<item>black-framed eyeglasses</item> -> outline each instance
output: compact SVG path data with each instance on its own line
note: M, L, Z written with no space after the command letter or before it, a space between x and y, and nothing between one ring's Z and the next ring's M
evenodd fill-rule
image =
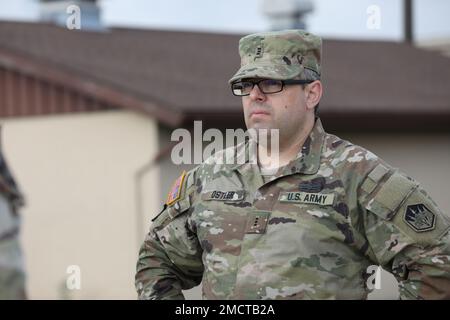
M282 91L285 85L302 84L307 84L312 82L315 80L285 80L263 79L258 80L254 80L238 81L231 84L231 88L233 95L238 96L245 96L249 95L255 85L257 85L260 91L265 94L270 94L280 92Z

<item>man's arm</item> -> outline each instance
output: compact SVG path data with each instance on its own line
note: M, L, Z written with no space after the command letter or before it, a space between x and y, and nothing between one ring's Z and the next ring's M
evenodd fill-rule
M140 299L185 299L181 291L194 287L200 283L203 275L202 250L196 235L189 226L188 220L191 210L191 195L194 189L194 171L190 171L183 180L181 184L178 199L165 208L155 219L140 249L135 280L136 288Z
M394 274L399 282L400 299L450 299L450 224L447 216L443 214L436 204L418 182L398 171L380 165L364 181L361 188L360 202L365 219L365 232L370 245L380 265Z

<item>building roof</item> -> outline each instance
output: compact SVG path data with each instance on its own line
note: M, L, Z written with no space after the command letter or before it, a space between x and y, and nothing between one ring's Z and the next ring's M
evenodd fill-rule
M210 118L222 123L225 119L242 122L240 99L232 96L227 81L239 66L238 45L240 35L116 28L101 32L87 32L62 28L51 24L14 22L0 22L0 65L23 72L35 73L36 77L54 74L53 81L59 81L78 90L86 90L93 95L97 94L122 108L141 109L173 127L196 118ZM322 69L325 92L319 108L324 122L340 129L357 128L361 129L397 128L447 130L450 126L450 59L439 54L396 42L331 40L325 39L323 46L323 64Z
M442 38L434 38L418 42L417 45L422 48L425 49L438 52L441 54L450 58L450 38L448 37L444 37Z

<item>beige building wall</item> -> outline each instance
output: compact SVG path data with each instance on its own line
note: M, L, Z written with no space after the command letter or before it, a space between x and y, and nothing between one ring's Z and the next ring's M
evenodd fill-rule
M156 167L144 170L142 183L136 183L135 174L147 165L158 151L158 136L156 122L148 117L125 111L110 111L104 112L1 120L4 153L26 197L27 205L21 212L23 220L22 239L28 276L28 291L30 299L59 299L63 298L104 299L135 299L134 277L138 248L149 225L149 219L159 208L158 171ZM142 196L142 217L137 211L138 190ZM81 289L76 290L78 270L80 271ZM66 285L67 279L75 290L67 290Z

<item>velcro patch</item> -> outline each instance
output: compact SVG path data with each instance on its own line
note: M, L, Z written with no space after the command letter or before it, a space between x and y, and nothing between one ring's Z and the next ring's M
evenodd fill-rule
M182 175L175 181L167 197L167 199L166 204L170 206L181 198L181 193L182 185L184 181L186 174L186 173L187 172L183 171Z
M322 191L324 187L324 181L326 180L318 178L320 179L315 179L311 181L303 182L302 181L299 185L299 190L302 192L316 193Z
M201 198L204 200L228 201L242 201L244 198L245 191L242 190L238 191L220 191L216 190L218 191L207 192L202 194Z
M310 204L327 205L332 205L334 201L334 194L315 193L299 192L282 192L279 197L279 201L283 202L304 203Z

